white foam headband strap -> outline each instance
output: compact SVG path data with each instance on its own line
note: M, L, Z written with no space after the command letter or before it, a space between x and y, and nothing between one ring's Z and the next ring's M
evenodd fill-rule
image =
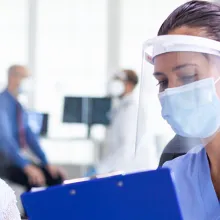
M164 36L159 36L153 39L149 40L145 42L143 47L143 51L145 55L145 58L148 62L153 63L153 59L157 56L168 52L197 52L210 54L218 56L220 56L220 42L206 38L184 35L162 35Z

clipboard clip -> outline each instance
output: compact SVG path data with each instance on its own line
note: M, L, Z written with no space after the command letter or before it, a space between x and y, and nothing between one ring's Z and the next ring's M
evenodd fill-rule
M80 178L73 179L69 180L65 180L63 183L64 185L69 184L80 182L89 181L89 180L98 179L105 178L118 175L122 175L126 174L122 171L115 171L117 172L112 172L104 174L97 175L95 176Z

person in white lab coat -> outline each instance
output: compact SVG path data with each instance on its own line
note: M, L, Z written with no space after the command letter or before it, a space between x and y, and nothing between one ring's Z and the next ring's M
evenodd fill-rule
M107 140L107 146L109 151L106 156L98 165L96 169L97 174L100 174L115 171L121 170L126 171L126 167L128 162L134 155L135 149L136 133L138 106L137 98L135 98L134 91L135 88L138 83L138 77L136 73L132 70L123 70L115 75L111 81L109 85L109 91L110 95L114 98L118 98L118 103L117 107L113 108L110 114L111 123L108 129Z

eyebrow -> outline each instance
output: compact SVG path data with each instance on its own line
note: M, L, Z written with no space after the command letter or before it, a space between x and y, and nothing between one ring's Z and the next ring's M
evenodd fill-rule
M152 74L156 77L160 76L164 76L166 75L162 72L155 72Z
M196 67L198 65L194 64L181 64L183 65L179 65L173 68L172 67L172 71L176 71L183 68L190 66L192 66Z
M172 68L172 70L173 72L178 70L189 66L194 66L195 67L198 65L194 64L182 64L177 66L176 66ZM166 74L162 72L154 72L153 74L155 77L166 76Z

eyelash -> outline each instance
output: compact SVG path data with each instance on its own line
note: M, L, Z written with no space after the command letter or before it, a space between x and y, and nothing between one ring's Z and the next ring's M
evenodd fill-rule
M161 80L163 81L159 81L156 86L160 86L164 83L168 83L168 80Z
M185 83L182 84L187 84L192 82L196 80L192 80L194 79L195 79L195 78L197 74L193 74L195 75L185 76L181 78L181 81ZM166 80L159 81L157 85L155 86L164 86L162 85L166 83L167 85L168 82L167 78Z

